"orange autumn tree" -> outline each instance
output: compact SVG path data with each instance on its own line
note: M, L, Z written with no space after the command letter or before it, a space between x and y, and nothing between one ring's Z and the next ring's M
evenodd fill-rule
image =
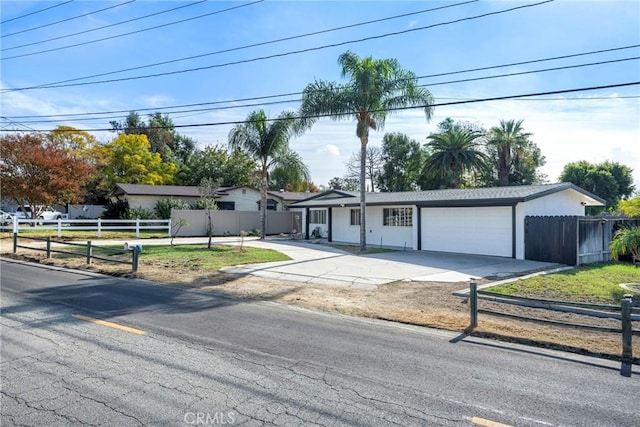
M31 214L35 219L47 205L72 203L81 201L85 193L85 186L93 177L95 169L87 160L74 156L60 146L49 141L45 135L37 133L0 135L0 175L3 197L14 201L23 208L27 205L32 207Z

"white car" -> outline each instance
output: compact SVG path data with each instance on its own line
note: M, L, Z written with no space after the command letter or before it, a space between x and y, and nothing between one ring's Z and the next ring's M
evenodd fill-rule
M62 219L65 215L62 213L57 211L50 207L47 207L39 213L36 219L47 220L53 220ZM18 207L16 211L15 216L20 219L32 219L32 211L30 206L25 206L24 211L23 212L22 207Z

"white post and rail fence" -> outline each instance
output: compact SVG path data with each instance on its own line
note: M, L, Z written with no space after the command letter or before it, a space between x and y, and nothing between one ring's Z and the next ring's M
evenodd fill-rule
M21 231L30 230L56 230L58 238L61 238L64 231L96 231L96 238L102 238L102 233L106 231L116 231L135 232L135 237L139 239L141 232L151 231L165 233L167 237L171 237L171 220L159 220L155 219L151 220L143 219L128 220L110 219L61 219L53 220L31 219L20 219L14 216L11 220L0 225L0 231L11 231L15 234L20 234Z

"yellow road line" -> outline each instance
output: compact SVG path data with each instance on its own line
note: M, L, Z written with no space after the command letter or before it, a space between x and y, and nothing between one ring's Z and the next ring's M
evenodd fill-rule
M112 328L131 333L141 335L146 333L142 330L129 327L106 321L78 314L72 315L75 319L84 320L96 324Z
M471 422L476 425L486 427L514 427L509 425L492 421L477 417L472 417Z

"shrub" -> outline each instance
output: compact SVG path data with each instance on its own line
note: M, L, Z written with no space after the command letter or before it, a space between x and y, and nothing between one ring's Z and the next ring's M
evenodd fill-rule
M114 202L111 200L107 200L105 207L105 211L99 216L104 219L128 219L129 205L127 200L117 200Z
M617 260L620 256L629 254L633 257L634 261L640 261L640 227L636 226L637 227L623 227L616 232L610 246L611 255L614 260Z
M162 199L157 201L154 210L157 217L161 219L171 219L171 209L190 209L191 206L186 202L182 200L178 199Z
M127 219L142 219L140 220L149 219L155 219L156 216L153 210L140 207L130 208L127 215Z
M217 206L214 199L203 197L201 197L194 203L193 208L199 210L205 210L209 209L213 210L217 210Z

